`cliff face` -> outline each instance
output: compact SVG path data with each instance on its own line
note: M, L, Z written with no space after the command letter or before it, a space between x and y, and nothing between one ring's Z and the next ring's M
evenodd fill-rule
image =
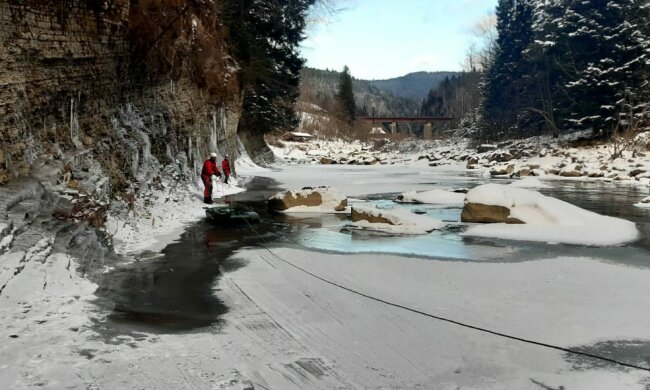
M0 184L16 177L53 168L64 175L66 184L84 182L86 192L100 191L104 195L135 191L138 183L150 179L162 165L175 164L180 175L191 175L209 151L217 150L222 154L236 154L236 136L241 104L237 67L229 55L216 6L209 4L207 9L192 8L183 1L106 0L98 1L68 0L64 1L0 0Z

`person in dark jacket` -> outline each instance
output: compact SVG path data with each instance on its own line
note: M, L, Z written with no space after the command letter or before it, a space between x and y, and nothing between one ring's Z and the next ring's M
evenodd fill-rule
M209 159L204 162L203 167L201 173L201 178L204 185L204 203L209 204L213 204L212 197L212 189L213 191L212 177L213 175L222 176L218 168L217 159L217 153L212 153Z
M230 165L228 158L228 156L226 155L222 162L222 169L224 176L224 183L228 184L228 180L231 174L231 170Z

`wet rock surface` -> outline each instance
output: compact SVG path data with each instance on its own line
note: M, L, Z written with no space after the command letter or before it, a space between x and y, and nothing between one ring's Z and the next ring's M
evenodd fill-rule
M269 210L278 211L285 211L296 208L313 208L324 209L322 211L326 211L325 209L332 209L329 211L344 211L347 206L347 198L336 191L328 187L320 187L316 188L306 187L299 191L290 191L279 193L270 198L268 202L268 206Z
M357 208L352 207L351 214L351 218L353 222L366 221L370 223L377 223L393 225L393 223L390 219L383 217L379 215L367 213Z
M312 207L322 206L322 197L320 193L316 191L311 191L305 194L299 193L296 194L290 191L282 194L279 194L275 197L270 199L268 204L270 209L281 211L300 206Z
M473 203L467 203L463 208L461 215L461 221L471 223L497 223L518 224L522 224L523 222L515 218L510 218L510 209L502 206L488 205Z

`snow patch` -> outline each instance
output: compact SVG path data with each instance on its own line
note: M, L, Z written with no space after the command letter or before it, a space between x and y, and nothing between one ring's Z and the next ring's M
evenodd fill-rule
M256 173L265 172L271 171L270 169L261 167L254 162L246 150L244 146L239 137L237 137L238 156L234 163L235 167L235 171L237 174L248 175L252 175Z
M636 207L642 208L646 208L650 209L650 196L643 199L643 200L638 203L635 204Z
M439 205L454 205L463 206L465 199L465 194L461 193L457 193L440 189L433 189L428 191L418 192L413 191L404 193L397 197L396 200L401 203L417 203Z
M159 190L149 192L136 199L131 209L126 208L126 205L119 206L119 202L114 203L113 210L108 214L105 230L112 238L115 250L118 254L126 254L146 250L157 251L162 249L181 235L187 224L200 220L206 216L203 203L203 185L197 182L197 187L189 186L181 186L177 187L171 182L163 181ZM239 180L231 175L229 185L216 180L213 185L213 198L217 199L223 197L244 191L245 189L238 186Z

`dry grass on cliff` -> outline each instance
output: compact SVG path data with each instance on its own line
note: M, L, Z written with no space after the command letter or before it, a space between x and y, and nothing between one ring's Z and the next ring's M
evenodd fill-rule
M176 80L185 76L191 79L211 97L219 101L226 101L239 93L239 84L236 73L237 66L225 50L226 46L223 29L219 21L219 12L218 5L210 3L202 4L185 0L142 0L132 3L129 18L129 35L134 47L134 55L141 57L135 61L139 68L144 68L148 77L155 80Z

